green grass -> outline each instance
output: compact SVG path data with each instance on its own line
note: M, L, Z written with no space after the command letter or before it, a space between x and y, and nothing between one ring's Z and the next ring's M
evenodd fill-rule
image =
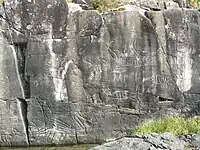
M142 134L155 133L159 133L169 132L175 135L193 134L199 134L200 132L200 117L192 118L173 117L172 117L166 117L162 119L153 120L153 121L146 122L140 125L134 130L133 129L133 134Z

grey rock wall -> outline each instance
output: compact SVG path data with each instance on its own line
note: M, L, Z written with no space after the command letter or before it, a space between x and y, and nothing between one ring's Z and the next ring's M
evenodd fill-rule
M158 0L160 1L154 0L119 0L122 2L128 4L126 3L131 4L133 4L139 7L142 7L147 9L148 8L153 9L162 10L166 9L170 7L179 7L183 8L188 7L188 3L187 5L186 0Z
M12 146L17 145L37 145L60 144L95 143L108 140L130 134L133 127L147 118L169 115L187 115L198 114L200 110L199 79L199 32L200 16L197 10L179 8L161 11L147 11L137 7L132 11L109 12L101 14L96 11L84 11L68 12L68 6L65 0L37 0L33 1L17 0L7 0L2 7L0 13L1 42L0 51L0 107L1 111L0 126L0 145Z

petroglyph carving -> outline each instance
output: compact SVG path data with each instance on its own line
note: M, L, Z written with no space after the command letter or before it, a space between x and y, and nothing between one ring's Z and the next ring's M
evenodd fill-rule
M166 75L156 75L153 77L151 77L143 79L143 82L150 81L154 82L154 84L161 84L169 86L175 86L176 83L174 81L172 76Z
M143 54L141 44L140 42L142 41L139 41L135 36L132 40L131 49L134 54L136 54L137 57L141 57Z
M113 73L113 78L114 82L125 83L126 83L127 77L128 77L125 70L120 71L122 70L114 70Z
M124 90L121 90L113 92L111 98L120 102L123 102L123 100L128 100L132 101L139 100L141 99L143 94L138 92L130 92L126 90L122 91Z
M113 97L112 98L119 100L119 101L128 99L129 97L129 91L125 91L127 90L123 91L116 91L113 93Z

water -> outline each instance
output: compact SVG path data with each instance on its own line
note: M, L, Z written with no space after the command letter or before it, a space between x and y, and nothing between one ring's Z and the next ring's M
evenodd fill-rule
M37 147L23 148L19 148L11 147L13 148L4 147L0 147L0 150L88 150L90 148L97 146L97 144L81 144L79 145L70 146L56 147Z

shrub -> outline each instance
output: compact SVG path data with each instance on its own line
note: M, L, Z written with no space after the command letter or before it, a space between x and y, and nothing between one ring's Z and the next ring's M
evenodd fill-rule
M200 0L187 0L187 1L192 7L196 8L200 8Z
M118 7L122 5L122 1L121 3L120 0L92 0L92 5L94 9L100 11L100 12L107 11L111 10Z
M136 128L133 132L133 134L142 134L155 133L159 133L169 132L175 135L192 134L199 134L200 132L200 117L192 118L173 117L172 117L166 117L162 119L153 120L153 121L146 122L142 124L137 127Z

